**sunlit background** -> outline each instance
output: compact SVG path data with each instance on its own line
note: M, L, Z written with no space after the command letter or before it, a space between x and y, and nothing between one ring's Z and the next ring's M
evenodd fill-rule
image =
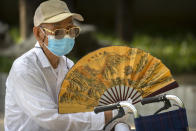
M172 73L180 85L180 87L168 93L174 94L181 98L184 102L188 112L188 118L191 131L192 130L196 129L196 106L194 101L196 100L196 36L196 0L65 0L71 11L82 14L85 20L86 21L80 23L76 22L77 25L81 26L82 30L81 35L76 40L76 44L73 51L67 56L75 62L89 52L105 46L116 45L125 45L142 49L156 57L162 60L164 64L170 68ZM5 89L5 81L14 60L15 59L25 52L34 47L36 41L32 33L34 12L36 8L43 0L1 0L0 3L0 106L0 130L3 129L4 103ZM155 106L149 107L137 107L142 109L141 110L153 108ZM148 112L143 112L144 115Z

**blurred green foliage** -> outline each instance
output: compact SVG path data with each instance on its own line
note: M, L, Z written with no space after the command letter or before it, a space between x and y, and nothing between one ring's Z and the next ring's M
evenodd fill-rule
M12 58L4 56L0 56L0 72L4 72L8 73L11 67L14 60L14 58ZM13 39L14 44L19 44L21 42L20 31L19 33L19 28L15 26L11 27L10 26L9 33L10 34L12 41Z
M172 73L196 73L196 37L191 33L179 33L165 35L161 34L153 35L150 33L140 33L142 32L135 33L132 42L126 42L122 41L115 36L114 34L110 33L96 32L94 35L100 42L106 45L121 45L138 48L142 49L147 52L151 53L154 56L162 60L165 65L168 66ZM9 71L14 60L13 58L1 57L0 55L0 72L9 72ZM16 28L12 28L10 32L12 36L15 40L19 42L20 39L19 34L19 30ZM67 56L75 62L73 63L76 63L78 59L73 56L69 55Z
M158 58L170 69L172 73L196 73L196 39L192 33L186 33L169 35L163 36L165 35L154 35L143 33L135 33L134 37L132 42L124 42L118 39L113 35L111 35L99 32L94 35L101 41L99 42L101 42L108 45L123 45L142 49L147 52Z
M8 73L11 67L14 60L14 58L4 57L5 56L0 56L0 72L4 72Z
M9 33L14 43L17 44L21 42L22 40L20 36L20 33L19 28L14 26L15 27L11 27L9 31Z

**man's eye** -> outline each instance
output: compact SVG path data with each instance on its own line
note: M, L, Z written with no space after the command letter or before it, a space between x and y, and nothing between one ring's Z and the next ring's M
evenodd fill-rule
M73 23L72 25L68 25L66 28L66 29L70 29L70 28L74 27Z

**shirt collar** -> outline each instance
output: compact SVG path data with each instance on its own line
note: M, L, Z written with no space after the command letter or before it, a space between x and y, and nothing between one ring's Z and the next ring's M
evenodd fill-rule
M42 66L42 67L46 68L47 67L51 67L51 65L48 59L44 53L38 42L35 44L35 52Z
M42 65L42 67L47 68L48 67L52 67L52 66L49 61L45 54L44 53L41 47L40 48L40 44L37 42L35 45L35 52L38 58ZM65 61L63 57L64 56L60 57L59 58L59 64L64 63L65 63Z

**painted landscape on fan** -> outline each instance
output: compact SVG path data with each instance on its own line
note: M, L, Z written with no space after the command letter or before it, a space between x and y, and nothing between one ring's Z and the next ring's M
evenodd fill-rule
M110 46L95 51L85 56L76 63L67 74L63 82L59 95L59 113L68 113L83 112L92 111L95 106L104 105L110 104L125 100L130 99L132 100L133 104L140 102L141 98L144 97L153 96L164 92L172 89L179 86L173 78L171 74L169 69L158 59L140 49L123 46Z

